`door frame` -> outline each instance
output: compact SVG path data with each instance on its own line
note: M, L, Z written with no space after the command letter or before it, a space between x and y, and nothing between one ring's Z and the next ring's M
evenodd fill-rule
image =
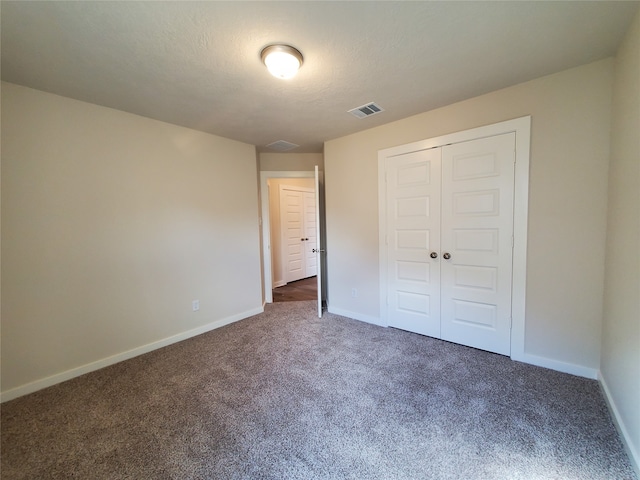
M387 229L386 208L386 158L413 152L512 132L516 134L515 156L513 228L514 232L512 284L512 292L511 359L525 361L525 328L527 231L528 221L528 202L531 124L531 115L510 120L385 149L378 151L379 262L380 292L380 320L382 325L388 326L387 307L387 244L386 233Z
M273 303L273 296L272 292L273 286L272 278L271 243L270 236L271 230L270 223L269 200L269 190L267 180L271 178L315 178L315 171L260 171L260 178L261 217L262 235L262 250L263 272L264 303Z

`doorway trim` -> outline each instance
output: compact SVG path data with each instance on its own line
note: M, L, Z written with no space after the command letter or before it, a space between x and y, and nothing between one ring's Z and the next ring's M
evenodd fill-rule
M526 362L525 345L526 267L527 240L529 171L530 158L531 115L520 118L432 138L378 151L379 263L380 289L380 320L383 325L388 326L386 298L387 280L387 259L386 236L387 227L386 210L386 158L408 153L512 132L516 134L515 156L513 228L514 232L512 286L511 359Z
M260 171L260 178L261 215L262 233L262 248L263 270L264 303L273 303L273 296L272 291L273 287L272 278L271 246L270 233L269 190L267 180L271 178L315 178L315 171Z

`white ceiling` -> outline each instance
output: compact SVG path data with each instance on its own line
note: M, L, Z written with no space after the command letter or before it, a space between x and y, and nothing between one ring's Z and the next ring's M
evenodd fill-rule
M515 84L613 55L640 3L604 1L534 2L419 2L117 2L1 1L2 80L255 144L266 152L265 145L281 139L301 146L292 152L321 152L325 141ZM303 52L305 63L293 80L280 80L270 76L260 60L260 49L273 42L289 43ZM369 102L377 102L385 112L359 120L346 111Z

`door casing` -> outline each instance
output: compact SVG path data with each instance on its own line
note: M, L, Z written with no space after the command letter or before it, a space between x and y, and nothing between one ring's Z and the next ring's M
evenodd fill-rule
M513 257L511 353L511 359L525 361L525 317L526 295L526 262L527 240L529 171L530 155L530 139L531 117L527 116L511 120L415 142L378 151L379 241L380 310L380 323L388 327L387 308L387 261L386 234L387 230L385 165L387 158L416 151L513 132L516 133L514 187L514 219L513 226L514 236Z

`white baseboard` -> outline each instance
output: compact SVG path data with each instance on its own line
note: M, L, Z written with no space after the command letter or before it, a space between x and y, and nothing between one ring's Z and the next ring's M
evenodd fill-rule
M283 280L277 280L279 281L274 281L273 286L273 288L276 288L287 285L287 282Z
M14 399L57 384L79 376L152 351L187 339L263 312L265 307L260 307L230 316L184 332L105 358L20 386L0 393L0 403Z
M529 364L546 368L557 371L595 380L598 376L598 371L597 369L569 363L543 357L526 353L523 354L511 356L512 360L518 361Z
M616 427L621 436L624 447L632 466L635 471L638 478L640 478L640 454L639 447L634 445L623 420L617 408L605 379L600 371L598 371L598 380L606 402Z
M329 306L328 308L328 312L334 314L357 320L376 325L380 326L387 327L387 325L383 324L379 318L358 313L342 309Z

